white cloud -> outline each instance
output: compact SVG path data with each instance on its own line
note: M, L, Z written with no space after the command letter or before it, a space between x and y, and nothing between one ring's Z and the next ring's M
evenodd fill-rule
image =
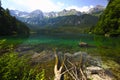
M20 7L24 6L24 9L22 10L26 9L30 11L32 11L36 9L39 9L45 12L54 11L56 11L61 10L64 5L64 3L59 2L55 3L51 1L53 0L12 0L12 2L16 4L21 5ZM13 6L14 6L14 5L13 4Z
M86 12L87 11L91 8L93 8L92 4L91 6L87 6L79 7L75 5L70 5L63 3L59 1L57 2L52 1L54 0L10 0L6 1L7 3L6 4L10 6L6 6L10 9L15 9L23 11L32 11L38 9L42 10L44 12L56 11L60 11L64 9L70 10L71 9L75 9L82 12Z
M75 6L70 6L66 8L67 10L74 9L75 9L82 12L86 12L91 8L93 8L93 5L89 5L91 6L85 6L81 7Z
M61 6L61 7L65 5L64 3L58 2L57 1L57 5Z

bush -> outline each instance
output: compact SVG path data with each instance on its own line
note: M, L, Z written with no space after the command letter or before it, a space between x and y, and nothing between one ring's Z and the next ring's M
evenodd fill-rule
M7 47L5 47L5 40L1 40L3 41L0 41L0 53L2 49L6 50L4 51L9 50L8 52L4 53L0 56L0 80L43 80L46 78L44 77L45 71L43 70L40 72L38 72L38 68L36 67L31 67L29 62L29 58L28 60L25 56L21 56L21 57L17 54L19 53L13 52L12 47L13 46Z
M41 73L36 73L37 69L38 68L31 68L31 67L28 63L28 59L25 59L25 57L19 57L17 53L11 52L12 53L7 53L1 56L0 59L0 79L3 80L44 80L44 71L43 69Z

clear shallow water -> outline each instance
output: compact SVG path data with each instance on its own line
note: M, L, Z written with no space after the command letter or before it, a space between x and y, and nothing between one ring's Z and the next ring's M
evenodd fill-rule
M39 51L39 50L50 49L57 48L64 51L64 50L71 51L89 50L93 50L97 48L97 47L101 47L105 48L110 47L114 47L112 46L116 47L120 46L120 38L108 38L101 36L92 35L84 34L61 34L51 35L37 34L33 34L28 37L14 37L16 36L10 37L0 37L0 40L5 39L7 40L7 43L5 44L13 44L17 46L17 47L21 46L25 46L32 47L31 49ZM91 45L96 47L86 47L82 48L78 46L79 42L85 42L89 44L90 45Z

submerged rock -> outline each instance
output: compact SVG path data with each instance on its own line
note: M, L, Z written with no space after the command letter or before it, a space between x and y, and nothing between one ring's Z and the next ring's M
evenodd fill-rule
M42 62L46 62L54 59L54 55L53 52L49 51L43 51L39 53L36 52L31 56L32 62L38 62L36 63Z
M67 67L71 67L72 66L68 63L70 62L74 65L78 67L80 67L79 64L81 65L82 64L83 71L86 75L88 79L93 80L113 80L114 77L113 76L111 72L109 71L111 70L107 70L102 67L101 60L99 57L95 58L94 57L89 55L85 52L81 52L81 51L73 53L74 54L68 53L63 53L58 51L57 54L60 60L63 61L64 57L66 61L65 62L65 63ZM33 63L37 63L42 62L46 64L46 62L53 60L54 60L55 56L53 51L46 50L38 53L36 51L31 57Z
M86 70L87 77L88 79L97 80L113 80L113 75L110 75L112 74L108 71L103 69L103 68L96 66L89 66L91 67L87 67Z
M102 72L104 70L100 67L96 66L91 66L86 68L87 71L85 72L92 74L98 74Z

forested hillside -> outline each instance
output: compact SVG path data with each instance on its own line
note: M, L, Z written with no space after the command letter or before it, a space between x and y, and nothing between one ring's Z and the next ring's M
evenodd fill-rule
M99 21L96 26L93 30L94 33L99 34L104 34L105 35L106 34L110 36L116 36L120 35L120 0L109 0L109 2L104 12L101 16L99 20Z
M19 21L14 17L10 16L9 10L7 8L6 10L4 9L0 6L0 35L12 35L25 34L29 34L29 28L23 23Z

